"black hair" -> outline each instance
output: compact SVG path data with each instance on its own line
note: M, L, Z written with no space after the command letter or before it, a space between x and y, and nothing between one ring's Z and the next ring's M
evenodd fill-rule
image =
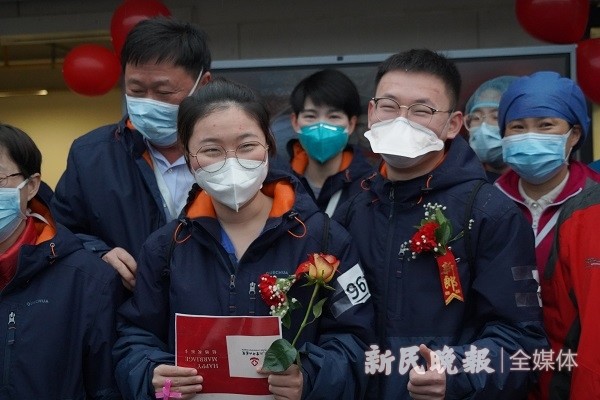
M461 86L461 76L454 62L441 54L435 52L428 49L413 49L395 54L389 57L379 65L375 81L376 87L384 75L389 72L399 70L416 73L427 73L435 76L441 79L444 83L447 89L452 103L450 107L454 110L457 107L459 99Z
M178 21L174 19L165 17L157 17L144 20L135 25L128 34L121 51L121 64L124 72L127 64L137 65L152 62L160 63L165 62L171 62L176 66L183 67L194 79L201 71L206 72L210 70L211 64L211 54L207 44L207 34L191 23Z
M293 113L297 115L303 110L306 99L310 98L315 105L320 106L324 105L331 106L343 111L349 118L361 115L360 95L355 85L350 78L338 70L332 69L324 69L313 74L301 80L292 91L290 98L290 103Z
M266 143L269 147L269 154L273 157L276 153L276 143L269 126L270 116L265 101L258 96L248 86L220 77L214 79L190 96L186 97L179 106L177 123L178 129L178 139L184 150L185 159L189 167L189 141L192 135L197 121L204 118L213 113L234 106L240 108L259 125L265 136Z
M6 124L0 124L0 147L6 149L7 153L17 166L19 170L18 172L22 174L25 179L36 173L41 173L41 169L42 155L35 143L25 132L13 126Z

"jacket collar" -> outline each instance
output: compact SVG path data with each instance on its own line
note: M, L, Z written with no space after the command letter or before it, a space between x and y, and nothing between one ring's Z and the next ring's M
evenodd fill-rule
M600 182L600 175L579 161L571 160L569 163L569 178L562 192L558 195L553 204L560 204L581 191L585 187L589 186L591 182ZM496 180L495 185L503 192L514 201L525 204L525 200L518 190L519 175L511 169Z
M14 288L27 284L36 274L48 267L55 262L83 248L81 241L76 236L61 225L56 225L52 217L46 204L36 196L30 201L28 205L32 213L41 215L49 223L47 224L34 218L35 227L37 235L37 240L35 245L23 245L20 250L19 255L19 259L15 277L5 289L6 292L10 291Z
M303 175L305 172L309 162L309 157L307 152L303 148L300 143L298 139L292 139L288 145L288 149L291 148L291 161L290 161L292 170L299 175ZM352 147L348 146L344 149L342 156L342 160L338 172L344 171L349 168L352 162L353 158L353 152Z
M273 205L268 219L262 234L259 247L269 246L278 237L289 234L294 237L303 237L307 229L304 222L319 210L297 178L289 173L279 170L270 170L262 188L263 193L273 198ZM185 217L179 220L176 230L176 240L185 240L191 234L197 241L211 247L209 235L213 237L213 244L221 241L221 228L217 218L211 198L195 184L187 205L184 211ZM202 230L204 234L197 234Z
M273 205L269 215L269 218L280 217L285 213L290 211L294 205L295 199L294 189L290 182L283 180L278 180L263 184L261 191L268 196L273 198ZM214 207L212 198L204 191L198 191L195 197L186 209L186 216L191 219L206 217L216 218L216 213Z
M446 141L446 153L442 162L429 173L406 181L393 182L387 179L384 163L375 178L365 181L380 200L386 202L413 202L426 201L428 194L440 190L446 190L465 182L477 180L487 180L484 169L476 155L465 140L460 136Z

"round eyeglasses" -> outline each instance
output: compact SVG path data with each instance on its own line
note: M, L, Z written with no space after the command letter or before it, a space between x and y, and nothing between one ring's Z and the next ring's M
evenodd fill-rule
M487 113L481 112L477 112L471 113L466 115L464 119L464 123L467 130L471 130L475 128L480 126L481 124L485 122L489 125L498 126L498 111L497 110Z
M4 175L0 175L0 187L5 187L8 181L8 178L16 176L23 176L23 174L21 173L12 173L14 174Z
M406 118L410 123L413 122L421 126L428 127L435 113L452 113L452 110L439 110L424 104L419 103L415 103L408 106L401 105L393 99L385 97L375 97L371 99L375 105L375 115L379 121L385 121L395 119L401 115L401 109L406 108Z
M243 142L233 150L227 150L223 147L219 145L207 145L200 147L195 154L190 153L190 156L195 158L200 168L207 172L217 172L225 165L227 158L227 153L233 152L239 165L246 169L255 169L262 165L267 160L267 155L268 147L257 141Z

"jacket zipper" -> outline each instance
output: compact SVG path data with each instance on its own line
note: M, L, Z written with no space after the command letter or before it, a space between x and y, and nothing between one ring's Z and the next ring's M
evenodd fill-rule
M235 300L236 294L236 268L232 264L232 262L227 255L227 257L223 256L223 252L219 242L216 240L212 242L212 246L215 253L218 259L220 264L225 268L229 275L229 292L227 309L228 315L236 315L236 304Z
M394 238L395 222L395 197L394 186L392 185L389 195L390 205L390 212L388 218L389 221L386 247L385 248L386 260L384 264L386 270L382 272L388 276L391 263L393 239ZM386 327L387 313L389 298L389 284L393 282L393 280L388 280L384 286L382 302L379 308L378 314L378 321L379 327L378 331L381 345L386 345Z
M236 277L235 273L231 273L230 275L229 288L229 314L234 316L236 311L235 300L236 293L235 288L235 281Z
M8 327L6 347L4 362L4 369L3 384L7 385L9 382L10 364L11 356L11 352L15 341L16 325L15 319L16 315L15 311L11 310L9 314L8 321Z
M250 301L249 306L249 315L255 315L255 309L256 289L256 283L254 282L250 282L249 287L249 297Z

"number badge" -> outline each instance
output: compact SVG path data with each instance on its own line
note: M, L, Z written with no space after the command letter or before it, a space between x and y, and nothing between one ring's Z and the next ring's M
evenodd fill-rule
M371 295L363 272L359 264L357 264L336 279L344 290L350 301L354 305L364 303Z

